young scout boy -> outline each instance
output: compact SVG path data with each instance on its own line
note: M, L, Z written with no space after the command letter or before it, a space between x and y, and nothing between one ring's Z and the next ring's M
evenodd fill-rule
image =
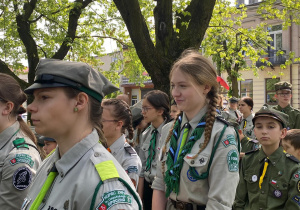
M255 115L253 119L254 131L256 137L261 145L261 149L254 151L248 152L242 160L242 167L240 171L240 179L238 187L237 186L235 201L233 207L234 210L242 210L262 209L266 210L271 209L300 209L300 170L299 161L294 157L284 152L282 147L280 145L280 140L285 137L287 130L287 126L286 122L289 117L285 114L273 109L265 104Z
M287 135L285 137L282 141L282 145L285 151L290 154L294 156L299 160L300 160L300 129L294 129L287 131Z
M282 81L275 84L276 95L275 96L277 100L278 104L279 105L274 106L273 108L286 114L289 116L288 129L300 129L300 111L297 109L293 108L290 104L290 103L292 96L292 85L288 82Z

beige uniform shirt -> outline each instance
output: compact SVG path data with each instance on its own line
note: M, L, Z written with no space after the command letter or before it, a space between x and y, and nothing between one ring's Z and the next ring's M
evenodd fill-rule
M26 144L34 145L35 146L31 139L24 135L19 129L19 122L15 122L14 124L6 129L0 133L0 209L6 210L15 209L20 209L22 203L35 176L37 168L38 168L41 161L39 153L35 147L29 146L27 148L23 147L17 148L13 145L13 141L19 138L24 138Z
M85 210L90 209L90 207L95 189L101 180L98 172L94 165L112 162L121 178L126 181L128 185L132 188L134 193L137 194L132 183L127 174L122 167L112 155L98 142L99 138L95 129L93 132L83 139L64 154L62 158L59 158L59 147L57 147L56 151L48 158L44 160L42 165L39 169L35 180L30 191L23 204L23 209L29 209L35 199L39 193L47 177L48 172L52 169L54 162L57 169L58 174L52 184L38 209L65 210ZM121 209L138 210L138 205L133 196L124 185L116 178L110 178L103 181L96 196L95 203L92 209L110 209L112 210ZM113 167L108 167L103 170L109 173L115 168ZM102 208L103 204L107 207Z
M127 173L130 178L134 180L135 180L136 186L137 187L138 186L139 174L140 174L142 165L141 166L141 161L135 150L126 142L125 135L123 135L118 139L109 147L111 151L111 153L120 164Z
M204 141L204 132L200 139L196 141L190 153L185 156L183 165L180 176L180 183L178 196L173 191L170 195L171 199L199 205L206 205L206 210L230 210L235 197L235 192L239 179L239 175L238 171L239 165L239 157L236 139L236 133L232 127L228 127L225 131L215 153L210 169L208 178L200 180L197 180L191 176L189 167L194 167L199 175L207 171L208 165L213 148L216 143L225 124L217 119L213 125L211 138L206 148L194 159L189 158L198 152L201 145ZM164 177L161 170L162 170L161 163L167 161L167 155L160 154L158 165L157 174L151 188L162 191L165 191ZM206 105L190 122L191 128L189 131L188 138L196 127L202 117L207 111ZM172 121L162 128L162 149L170 130L173 125ZM180 126L183 128L184 124L188 122L186 116L184 115ZM167 153L169 150L169 142L167 145ZM167 169L166 163L164 174ZM182 134L184 132L181 132L180 139Z
M254 127L252 120L254 116L254 114L250 114L247 118L242 119L241 123L240 124L240 128L242 129L244 136L246 136L250 138L255 139L254 131L253 130L253 125Z
M140 174L140 177L144 177L146 181L152 183L156 174L158 156L160 152L160 148L161 142L160 144L160 139L162 128L165 124L165 122L161 124L157 129L158 132L156 138L156 147L155 145L156 151L155 156L151 164L150 170L148 171L144 170L146 169L146 165L148 154L149 147L151 138L152 138L152 132L155 128L152 125L152 124L143 132L142 141L142 146L141 146L139 155L141 159L142 163L142 170Z

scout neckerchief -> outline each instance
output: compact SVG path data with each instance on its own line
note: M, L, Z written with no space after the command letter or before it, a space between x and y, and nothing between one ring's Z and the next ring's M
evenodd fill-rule
M179 116L175 123L173 130L173 131L170 142L170 148L167 157L166 165L167 163L167 169L164 180L166 184L167 188L166 193L166 197L169 197L170 193L173 191L177 194L179 193L179 189L180 175L183 164L183 159L187 153L189 153L194 145L196 141L200 139L204 131L205 127L205 122L206 116L203 116L192 133L187 143L183 146L182 150L177 159L175 152L176 151L178 146L180 147L180 145L177 145L177 141L180 135L181 116Z
M264 163L263 171L260 177L259 182L259 187L261 190L261 186L263 182L264 177L266 173L269 162L269 158L267 158L269 157L265 158Z
M150 142L150 144L148 150L148 155L146 165L146 171L149 171L151 167L152 162L155 156L156 150L155 152L156 141L156 137L158 132L157 129L154 129L152 132L152 136Z
M245 118L244 121L243 129L245 129L247 124L247 120Z
M54 180L58 174L58 172L54 164L48 176L39 193L35 199L33 203L30 208L30 210L37 210L40 205L42 202L47 192L51 186Z

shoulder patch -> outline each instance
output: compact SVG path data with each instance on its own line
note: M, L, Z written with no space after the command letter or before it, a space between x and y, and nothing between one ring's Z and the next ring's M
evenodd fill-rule
M25 148L29 149L29 147L27 143L26 143L24 138L17 138L17 139L13 141L14 148L15 146L17 149L21 148Z
M227 159L228 169L230 172L238 172L239 166L239 155L237 150L230 150L227 155Z
M294 178L299 179L300 177L300 170L297 171L297 172L293 174L293 176Z
M229 134L229 136L228 134L224 140L222 140L222 143L226 148L231 145L237 145L236 142L235 136L231 134Z
M126 151L127 152L132 156L133 156L137 155L136 151L129 145L127 145L125 144L124 148Z
M217 115L216 118L217 119L227 125L230 125L229 122L224 119L221 115Z
M126 174L133 173L138 173L138 169L137 166L129 166L125 171L128 173Z
M117 204L132 204L132 196L128 194L126 194L124 190L111 190L113 191L106 192L103 194L102 199L100 203L96 208L96 210L107 210L111 208L113 206Z
M300 162L297 158L290 154L286 153L286 157L295 162L298 163Z
M246 152L245 151L245 155L248 155L253 153L257 151L259 151L259 149L255 149L257 150L253 150Z
M33 161L31 156L27 154L16 154L16 156L14 158L9 161L11 165L15 165L21 163L25 163L31 167L32 168L34 164L34 161Z
M32 174L30 170L26 167L20 167L14 172L13 179L13 184L16 189L21 190L25 190L30 184L32 180Z

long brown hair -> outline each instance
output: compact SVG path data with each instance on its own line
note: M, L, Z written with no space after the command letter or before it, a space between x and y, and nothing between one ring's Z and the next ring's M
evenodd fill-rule
M6 74L0 73L0 97L3 101L4 102L11 102L15 105L14 106L10 114L11 118L16 118L20 125L20 130L27 136L36 144L36 138L35 136L27 124L23 120L21 116L20 115L26 112L26 110L22 105L27 99L27 95L25 94L16 80L12 77Z

